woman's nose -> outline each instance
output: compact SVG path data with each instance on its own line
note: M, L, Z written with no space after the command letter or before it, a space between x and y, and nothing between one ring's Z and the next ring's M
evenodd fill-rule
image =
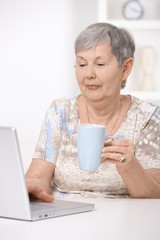
M95 78L95 74L94 67L92 66L87 66L86 71L86 77L90 79Z

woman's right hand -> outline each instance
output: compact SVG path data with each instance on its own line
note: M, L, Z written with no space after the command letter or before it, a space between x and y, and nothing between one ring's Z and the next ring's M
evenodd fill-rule
M26 183L28 192L31 199L34 198L39 199L46 202L52 202L54 198L53 198L52 194L52 190L50 186L49 186L43 181L37 177L29 177L27 178L26 179Z
M27 188L29 194L31 198L35 198L39 199L43 201L49 202L53 201L52 190L51 185L51 181L53 177L55 166L51 163L47 161L39 159L33 159L25 176Z

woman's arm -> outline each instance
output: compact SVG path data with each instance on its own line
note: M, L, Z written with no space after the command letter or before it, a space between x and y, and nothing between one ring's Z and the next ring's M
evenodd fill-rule
M156 198L160 199L160 169L149 169L145 170L141 165L138 160L134 159L133 161L128 162L128 164L124 165L122 164L117 166L117 169L119 173L124 181L131 196L131 197L136 198Z
M49 201L49 202L53 200L51 185L51 180L52 180L59 151L59 146L61 142L61 131L60 127L61 119L62 114L58 104L56 101L53 101L48 109L43 122L39 136L38 140L33 157L33 159L28 170L26 174L26 183L28 191L31 196L35 197L44 201Z
M38 199L49 202L53 201L52 191L51 186L51 180L53 176L55 167L55 165L45 160L37 159L33 159L28 170L27 171L25 176L28 193L32 196Z
M154 169L156 168L146 170L136 158L135 153L135 147L132 142L128 139L116 139L111 142L107 143L106 144L102 151L102 157L105 158L104 162L110 162L116 164L117 171L118 171L126 185L129 193L133 198L159 198L160 200L160 169ZM126 161L124 162L120 162L119 160L122 155L124 155L126 159Z

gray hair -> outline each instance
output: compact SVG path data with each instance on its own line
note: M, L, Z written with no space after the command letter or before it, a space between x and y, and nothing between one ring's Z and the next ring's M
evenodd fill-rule
M75 54L80 51L95 47L100 44L106 43L110 43L112 50L112 52L115 56L120 67L122 64L127 58L134 57L135 47L134 39L133 38L131 34L126 30L122 28L119 28L111 24L107 23L96 23L91 25L90 25L80 33L76 39L75 44Z

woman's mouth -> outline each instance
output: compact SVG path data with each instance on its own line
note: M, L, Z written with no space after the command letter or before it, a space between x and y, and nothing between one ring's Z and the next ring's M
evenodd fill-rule
M90 90L95 90L99 88L101 86L97 85L86 85L86 88Z

